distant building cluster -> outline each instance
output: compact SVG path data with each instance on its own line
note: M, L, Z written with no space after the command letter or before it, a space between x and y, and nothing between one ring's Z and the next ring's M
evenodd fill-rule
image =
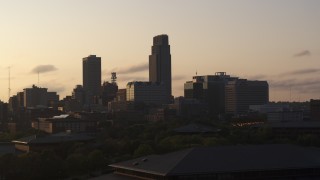
M102 81L101 72L101 62L102 58L95 55L90 55L82 59L83 83L75 86L70 95L60 100L57 92L50 92L47 88L39 87L35 85L20 92L10 98L8 103L0 102L0 120L2 129L9 129L13 132L30 127L48 132L64 131L67 130L79 131L76 127L82 127L86 120L80 119L73 119L69 116L58 119L52 117L64 114L69 114L85 112L106 114L107 119L120 119L158 121L179 118L195 118L208 117L221 120L228 118L233 118L240 119L244 117L254 118L263 116L266 121L273 122L302 121L306 119L315 121L320 120L320 104L319 100L311 100L309 110L293 109L283 105L269 104L269 86L267 81L250 80L231 76L224 72L217 72L212 75L197 75L192 77L192 80L184 83L184 97L172 97L172 79L171 56L169 40L168 35L162 34L154 37L149 58L149 81L136 81L128 82L125 88L119 88L117 84L117 76L116 72L112 72L110 81ZM61 126L65 120L66 127L62 128L56 128ZM42 127L48 126L51 130ZM79 121L79 124L71 124Z
M185 83L184 88L184 97L187 99L195 99L202 103L206 104L208 108L208 113L213 115L220 114L233 114L238 115L247 113L250 105L261 105L269 103L269 89L267 81L252 81L245 79L240 79L237 77L232 77L228 75L224 72L218 72L214 75L198 76L194 76L193 81L189 81Z

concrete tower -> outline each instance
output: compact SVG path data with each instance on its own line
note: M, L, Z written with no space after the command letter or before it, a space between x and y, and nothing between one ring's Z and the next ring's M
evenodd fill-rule
M168 37L168 35L158 35L153 38L152 54L149 57L149 80L150 82L159 83L163 84L165 87L165 91L166 103L170 103L172 95L171 64L171 60L170 47Z
M93 104L95 95L96 96L98 96L100 95L101 83L101 57L97 57L94 55L90 55L90 56L83 58L83 87L85 91L85 103L88 104Z

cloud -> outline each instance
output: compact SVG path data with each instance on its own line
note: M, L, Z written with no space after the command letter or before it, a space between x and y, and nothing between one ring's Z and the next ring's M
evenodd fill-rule
M292 71L280 74L279 76L294 75L302 75L315 73L320 72L320 69L312 68L308 69L304 69Z
M282 90L286 90L289 91L289 90L301 93L312 93L319 92L320 90L320 79L314 78L307 78L305 79L287 79L278 81L276 80L272 80L268 81L271 88Z
M247 77L247 79L252 80L264 80L268 78L268 76L267 75L259 74L258 75L250 76Z
M45 73L55 71L58 69L53 65L39 65L32 69L31 73L35 74L40 73Z
M309 56L311 55L311 52L309 50L305 50L296 54L294 54L294 57L298 57Z
M116 69L112 69L118 73L116 74L124 74L135 73L139 72L146 71L149 69L149 64L147 63L142 63L138 65L133 65L129 67L123 69L119 69L117 72Z

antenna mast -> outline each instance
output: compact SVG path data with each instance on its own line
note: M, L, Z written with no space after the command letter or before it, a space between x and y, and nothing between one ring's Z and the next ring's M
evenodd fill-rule
M40 86L39 83L39 70L38 73L38 88Z
M11 77L10 70L11 72L11 68L9 65L8 70L8 101L10 99L11 93Z

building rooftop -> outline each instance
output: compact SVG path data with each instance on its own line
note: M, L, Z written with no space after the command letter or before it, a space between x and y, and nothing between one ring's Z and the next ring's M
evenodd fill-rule
M250 126L253 127L263 127L280 128L320 128L320 122L310 121L298 121L296 122L283 122L271 123L257 124Z
M64 142L86 141L87 141L95 139L85 134L75 134L62 132L62 133L55 134L42 137L35 135L30 136L15 140L11 141L14 143L23 144L52 144Z
M302 147L291 145L240 145L236 146L224 146L218 147L196 148L188 149L163 155L151 155L123 162L113 164L109 165L114 168L124 169L139 172L148 173L163 176L176 176L181 175L204 174L213 173L236 172L259 171L265 171L287 169L316 168L320 168L320 148Z

